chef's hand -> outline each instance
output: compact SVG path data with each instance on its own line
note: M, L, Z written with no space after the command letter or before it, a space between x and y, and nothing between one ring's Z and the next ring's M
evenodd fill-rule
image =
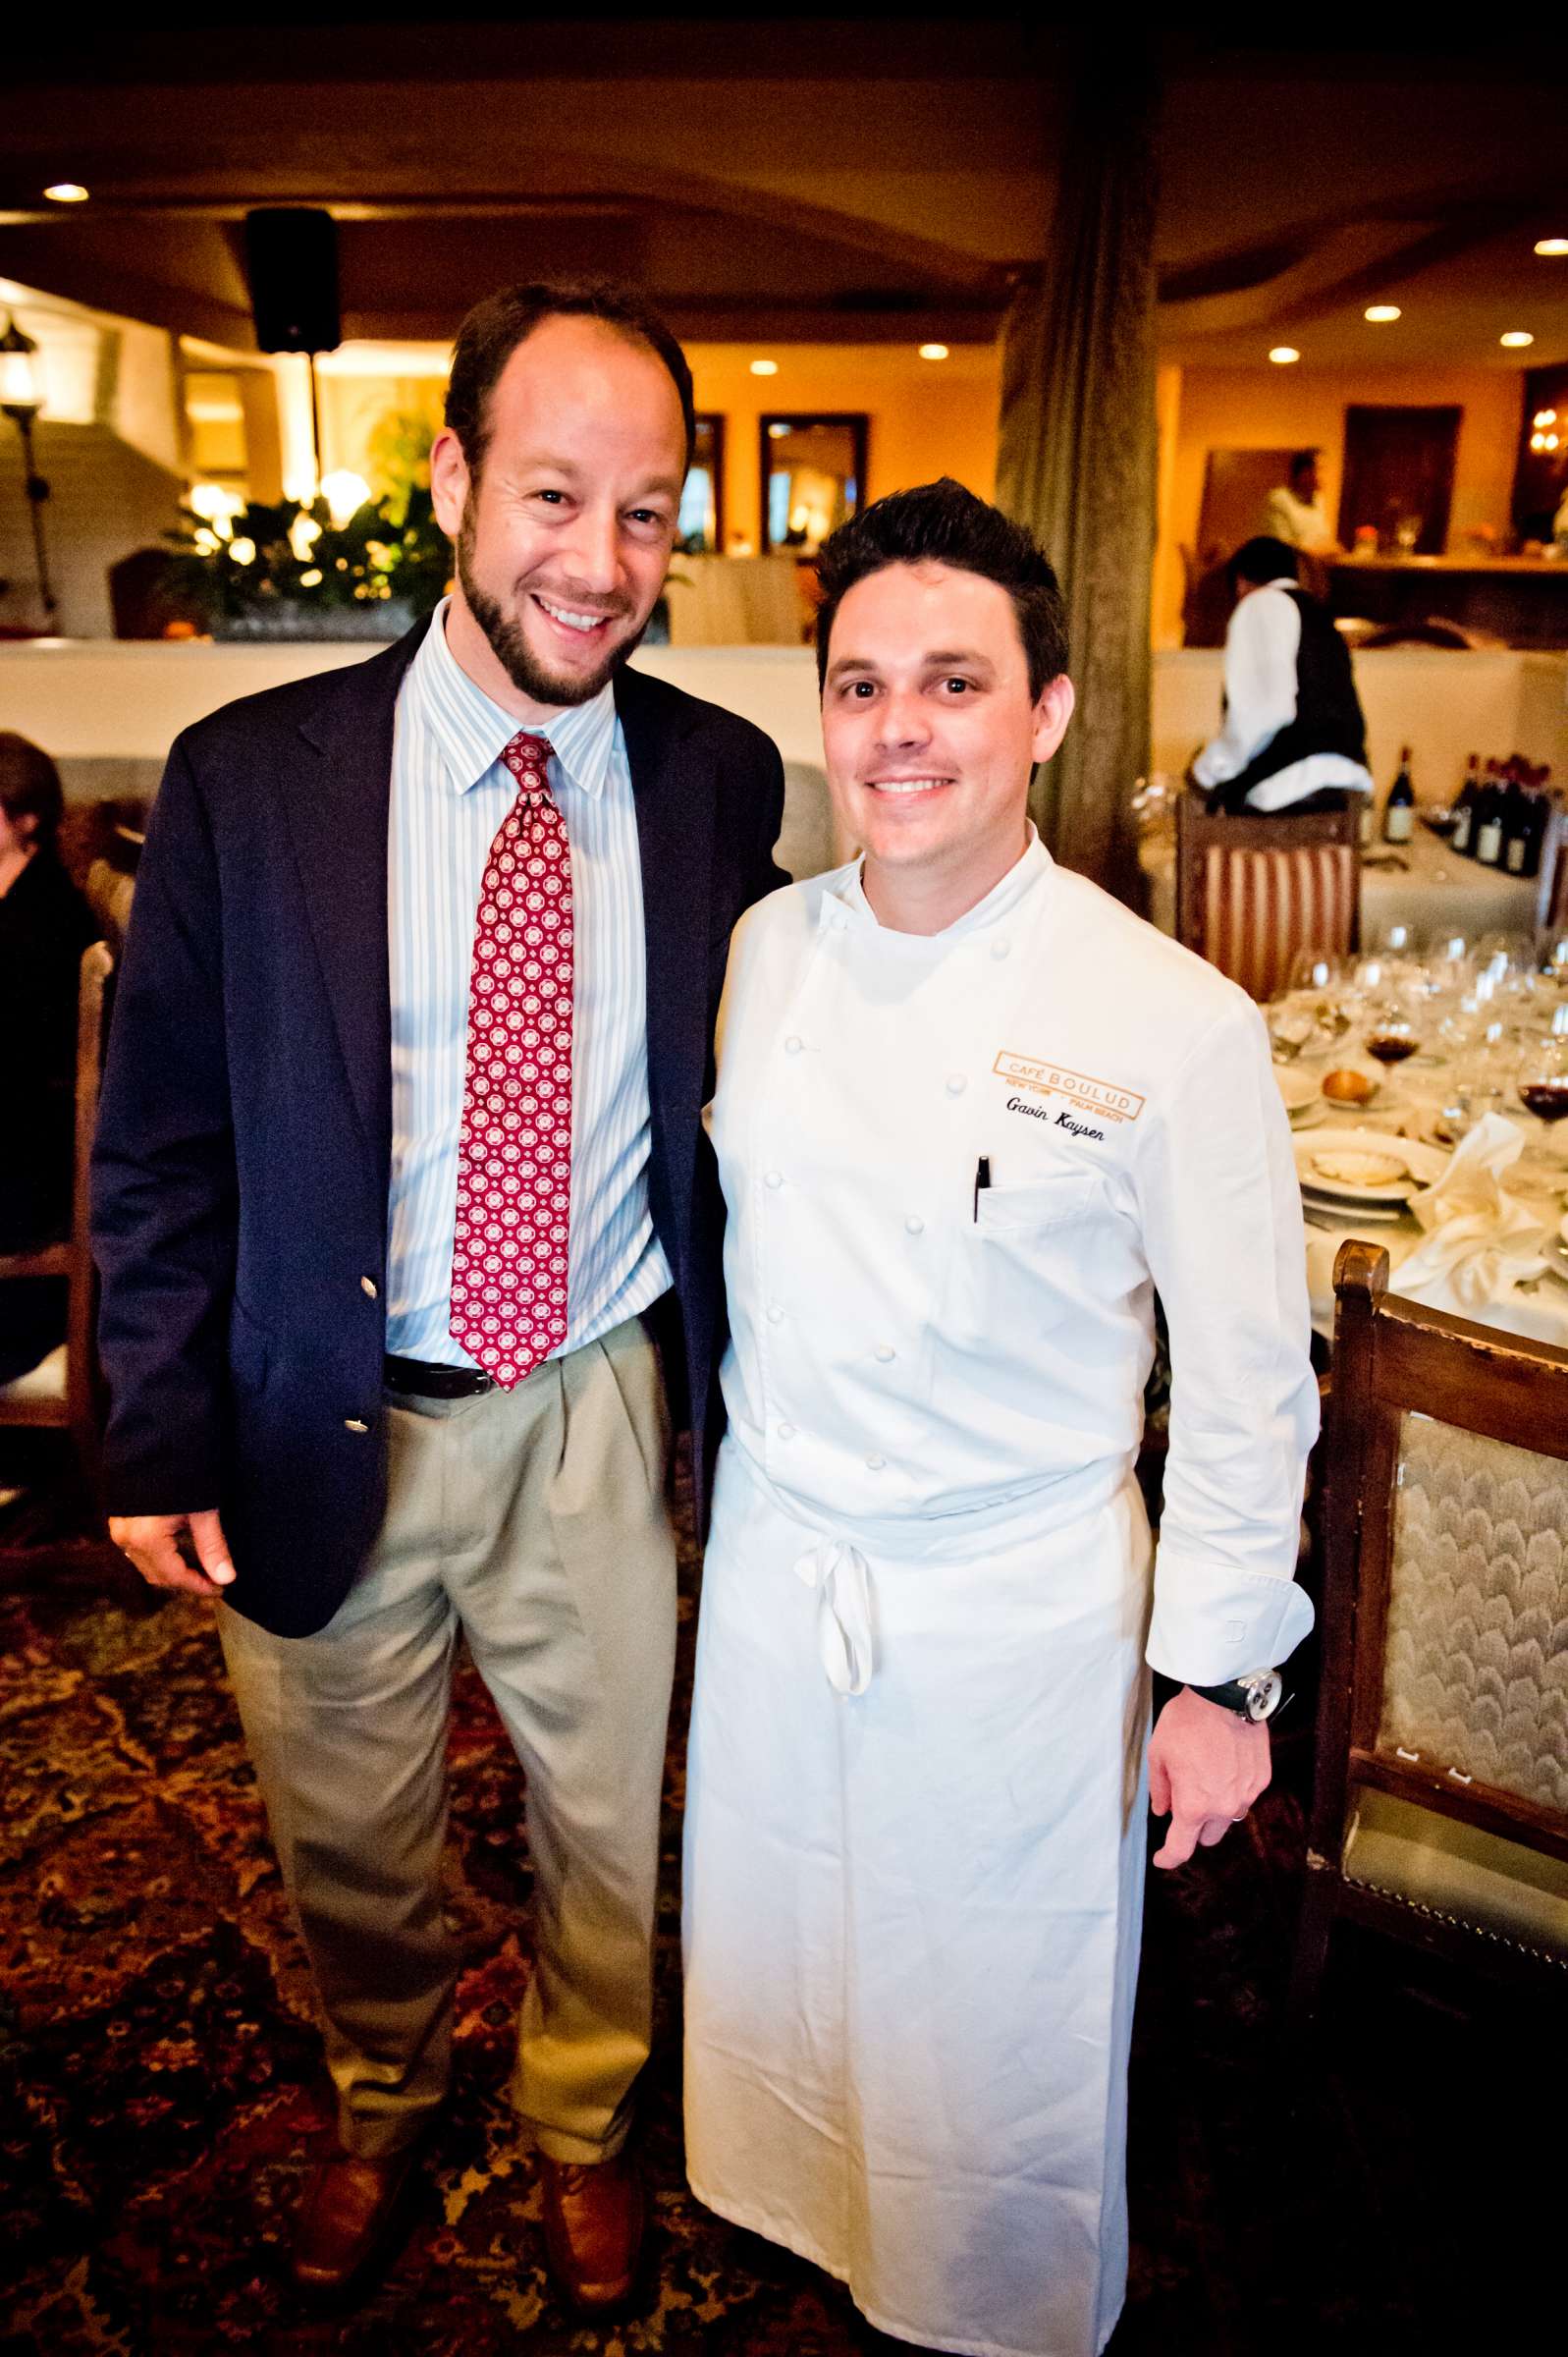
M1149 1748L1151 1810L1158 1816L1169 1815L1171 1823L1163 1844L1154 1855L1153 1864L1166 1869L1187 1862L1197 1844L1214 1845L1246 1812L1270 1782L1270 1740L1268 1727L1183 1688L1165 1704L1155 1727Z
M143 1578L155 1587L182 1590L214 1599L236 1576L216 1508L165 1515L110 1516L108 1525L111 1542L125 1552ZM182 1553L181 1538L187 1540L187 1551Z

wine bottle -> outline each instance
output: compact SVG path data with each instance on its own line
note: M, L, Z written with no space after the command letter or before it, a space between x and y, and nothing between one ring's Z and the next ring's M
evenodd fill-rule
M1502 816L1504 793L1498 761L1487 761L1486 779L1478 805L1474 835L1474 855L1481 864L1496 866L1500 858L1502 836Z
M1529 856L1537 832L1537 810L1540 798L1528 781L1529 771L1524 778L1510 783L1504 797L1501 867L1510 875L1523 877L1536 872Z
M1401 748L1399 770L1388 792L1383 808L1382 829L1384 841L1389 844L1402 844L1410 841L1414 825L1415 798L1410 774L1411 747L1406 745Z
M1480 756L1473 751L1469 757L1466 776L1455 801L1450 841L1453 850L1467 855L1471 852L1475 811L1481 791Z

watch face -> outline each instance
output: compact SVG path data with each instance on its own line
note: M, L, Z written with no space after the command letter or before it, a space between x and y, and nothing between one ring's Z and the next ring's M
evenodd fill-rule
M1254 1673L1241 1681L1247 1692L1247 1717L1255 1724L1267 1721L1277 1707L1282 1693L1282 1679L1276 1671L1268 1671Z

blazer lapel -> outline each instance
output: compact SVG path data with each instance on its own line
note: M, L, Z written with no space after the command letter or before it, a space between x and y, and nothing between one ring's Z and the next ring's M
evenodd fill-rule
M654 1148L670 1171L675 1171L674 1143L684 1138L693 1156L707 1048L708 929L715 811L714 782L707 762L683 758L682 744L693 724L677 697L660 684L626 669L617 676L616 698L626 745L637 820L646 946L648 1065Z
M383 1178L391 1168L391 1033L388 924L388 839L395 713L399 686L426 627L422 625L383 654L331 677L332 692L300 729L319 758L289 781L286 800L310 925L341 1045L352 1103L368 1147Z

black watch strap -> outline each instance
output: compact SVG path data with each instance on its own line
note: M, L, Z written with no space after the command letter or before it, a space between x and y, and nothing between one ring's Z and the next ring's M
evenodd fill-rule
M1282 1680L1275 1670L1252 1672L1213 1686L1191 1686L1189 1690L1199 1697L1228 1710L1254 1724L1264 1724L1276 1713L1285 1699Z

